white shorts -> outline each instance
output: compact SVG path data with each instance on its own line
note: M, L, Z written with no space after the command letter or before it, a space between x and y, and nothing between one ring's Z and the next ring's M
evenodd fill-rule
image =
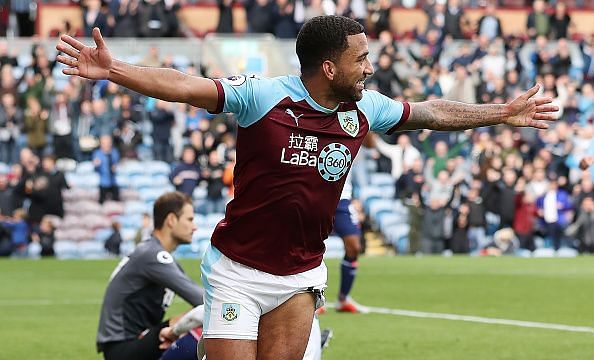
M323 261L318 267L302 273L285 276L279 276L257 270L234 261L225 256L216 247L210 246L205 253L201 266L202 280L205 290L205 310L203 328L203 338L215 338L249 340L257 340L259 321L261 316L275 309L296 294L310 292L317 294L316 308L323 305L323 292L326 287L327 277L327 269Z

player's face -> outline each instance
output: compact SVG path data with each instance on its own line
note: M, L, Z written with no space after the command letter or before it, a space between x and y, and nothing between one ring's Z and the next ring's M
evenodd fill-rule
M194 219L194 214L192 205L187 204L183 207L181 215L177 219L177 220L174 224L172 231L172 236L177 243L191 243L193 233L197 228L193 221Z
M331 88L339 101L357 101L361 100L364 87L364 82L367 77L373 74L374 70L368 58L369 53L367 39L365 33L354 35L347 36L348 47L343 53L337 63L337 71L334 80L331 84Z

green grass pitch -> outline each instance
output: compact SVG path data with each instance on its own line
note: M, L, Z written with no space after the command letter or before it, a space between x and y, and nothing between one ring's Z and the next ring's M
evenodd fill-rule
M358 276L352 295L359 302L370 306L407 310L594 327L594 257L582 257L571 259L549 259L442 257L370 257L361 259ZM99 359L94 344L100 304L107 280L117 261L63 261L49 260L35 261L1 260L0 265L0 359ZM440 359L516 359L539 360L594 359L594 334L436 319L417 318L382 314L338 314L330 309L321 319L321 326L334 329L334 337L324 353L324 359ZM328 301L333 303L337 289L339 268L337 260L327 261L329 272ZM198 261L185 261L181 264L194 280L199 281ZM168 313L176 315L190 307L178 298Z

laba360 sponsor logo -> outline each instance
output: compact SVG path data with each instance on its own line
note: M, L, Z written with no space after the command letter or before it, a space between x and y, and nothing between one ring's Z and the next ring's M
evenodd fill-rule
M320 175L324 180L332 182L340 179L347 173L350 166L352 158L350 150L344 145L339 143L332 143L324 147L321 151L319 156L314 152L317 152L318 141L317 137L296 135L292 133L289 139L289 144L287 148L283 148L281 152L280 163L296 166L307 166L317 168Z

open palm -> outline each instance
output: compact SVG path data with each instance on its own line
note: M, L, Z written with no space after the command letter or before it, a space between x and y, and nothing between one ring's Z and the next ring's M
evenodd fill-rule
M92 34L96 47L90 47L85 45L79 41L67 35L62 35L61 40L56 47L57 50L67 55L58 55L56 60L68 66L68 68L62 70L65 75L77 75L89 79L97 80L98 79L107 79L112 63L112 57L107 48L98 28L94 28Z
M505 122L506 124L518 127L532 127L540 129L547 129L549 126L548 121L552 121L556 120L556 112L560 109L556 106L551 104L552 100L550 97L544 97L532 98L539 91L540 85L536 85L514 100L506 106L508 114L508 118Z

